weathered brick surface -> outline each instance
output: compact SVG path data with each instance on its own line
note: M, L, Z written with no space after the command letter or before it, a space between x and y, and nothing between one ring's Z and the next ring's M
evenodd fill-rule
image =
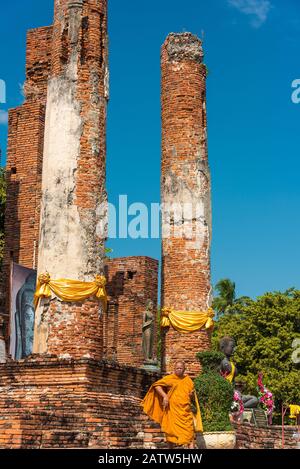
M130 257L110 259L106 261L106 275L108 279L107 290L109 298L109 306L104 318L104 346L105 350L104 354L105 358L117 360L120 363L138 367L143 366L145 362L142 347L142 338L143 312L145 311L147 300L152 300L154 306L153 311L155 316L157 309L158 267L158 261L150 258L141 256L142 257ZM157 327L156 320L154 320L153 329L154 338L153 349L154 356L157 356Z
M5 223L6 241L5 257L4 266L8 265L11 253L14 261L18 262L29 268L36 267L36 258L39 228L41 179L41 168L43 141L44 120L45 106L38 102L27 102L19 108L10 111L9 118L8 156L7 167L8 181L7 202Z
M18 362L10 362L5 365L0 365L0 448L109 448L144 447L143 427L146 417L140 411L140 401L148 388L159 376L145 371L123 366L90 360L58 360L54 357L46 356L42 358L36 357Z
M70 278L75 280L92 281L96 275L103 273L104 235L97 227L100 220L99 208L107 199L105 186L106 126L106 111L108 96L107 75L108 71L107 28L107 0L89 0L83 1L56 1L51 49L51 67L49 83L45 129L45 145L43 159L42 202L42 213L39 252L38 275L48 269L52 278ZM103 351L102 314L98 303L94 298L79 304L62 304L60 300L54 298L50 307L44 306L43 315L38 308L36 319L34 346L35 352L68 354L73 357L88 356L101 360ZM53 115L63 114L65 119L56 133ZM51 168L51 178L47 173L47 168ZM64 157L66 163L59 166ZM58 140L61 144L56 147ZM57 220L57 227L53 228Z
M202 50L201 41L190 33L170 34L163 45L161 54L162 82L162 197L162 203L179 203L182 208L184 203L192 203L194 211L189 225L190 233L178 236L179 230L184 227L182 220L176 220L171 212L170 216L171 234L163 239L162 248L162 306L186 311L207 309L210 291L210 243L211 221L210 196L210 177L207 153L206 118L206 68L202 61ZM198 332L187 334L181 334L170 328L165 335L163 361L163 369L171 372L175 359L182 359L186 362L190 373L196 374L200 367L195 358L196 352L209 348L210 340L207 332ZM200 213L196 213L196 203L200 203ZM163 230L166 223L164 219Z
M69 57L70 51L70 45L68 35L69 22L68 19L68 0L54 0L54 9L53 32L51 48L51 76L58 76L62 74L65 70L67 61ZM78 3L79 4L83 3L80 0Z
M261 427L257 427L250 425L235 425L236 437L236 449L297 449L297 441L294 435L298 432L297 427L291 426L284 426L284 448L282 445L282 426ZM143 429L139 436L142 441L143 448L148 449L158 449L166 447L164 435L161 431L159 425L152 422L145 415L143 425Z
M282 443L282 427L276 425L268 427L256 427L251 424L244 425L235 425L236 436L237 440L236 447L238 449L292 449L297 447L297 440L293 437L299 430L294 426L284 426L284 447Z
M108 71L107 0L90 0L84 4L82 15L81 44L80 65L78 69L78 82L77 97L81 104L81 115L85 124L82 132L80 157L78 161L78 171L76 193L76 204L83 209L94 209L107 199L105 186L106 166L106 114L108 94L106 75ZM99 235L96 241L103 244L103 239Z
M45 320L48 324L48 328L47 353L59 356L67 356L75 358L86 357L101 360L103 356L103 322L100 317L102 313L97 302L90 300L82 302L73 302L71 303L63 302L56 298L44 307Z
M47 87L51 66L51 47L53 30L52 26L30 29L27 34L26 61L26 81L24 87L24 93L27 100L37 100L45 102L47 94Z

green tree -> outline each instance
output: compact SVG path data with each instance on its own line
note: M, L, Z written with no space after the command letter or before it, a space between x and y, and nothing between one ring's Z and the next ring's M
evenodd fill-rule
M235 290L235 283L228 279L221 279L216 285L214 290L218 292L218 296L215 297L213 303L213 308L217 313L218 316L225 314L229 307L233 305L235 300L236 295Z
M0 168L0 268L2 263L3 258L4 244L4 217L5 213L6 193L6 187L5 172L5 168L1 167Z
M110 254L114 251L113 250L112 248L106 248L106 246L104 250L105 254L105 258L108 259L109 259L111 258L107 255Z
M238 307L240 304L245 305L250 304L251 300L248 296L243 296L236 299L235 283L228 279L222 279L215 285L215 290L218 294L213 301L213 309L217 312L217 316L219 317L224 314L230 312L230 314L234 314L239 311ZM237 304L237 308L232 307Z
M258 372L262 371L264 375L264 383L274 395L277 414L280 410L281 403L298 404L300 400L300 381L299 364L292 359L293 349L293 340L300 337L300 291L291 289L285 292L279 292L267 293L255 300L248 299L247 302L235 303L227 309L226 313L217 321L213 336L213 342L215 347L224 335L230 335L236 340L237 346L234 359L239 371L239 378L246 383L248 393L257 394L256 389Z

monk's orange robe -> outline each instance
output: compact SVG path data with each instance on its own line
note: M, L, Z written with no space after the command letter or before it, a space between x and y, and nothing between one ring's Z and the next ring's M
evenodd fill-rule
M153 420L161 425L161 429L166 435L167 441L180 445L184 445L193 441L195 431L203 431L200 409L197 397L195 392L195 398L197 410L195 417L191 410L190 394L194 389L193 381L188 376L181 378L174 374L168 375L154 383L149 390L141 404L145 413ZM163 399L155 390L156 386L161 386L169 397L169 406L164 410L162 405Z

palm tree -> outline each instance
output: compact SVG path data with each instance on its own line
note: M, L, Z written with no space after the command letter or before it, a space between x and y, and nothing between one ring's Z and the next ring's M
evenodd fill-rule
M229 279L221 279L216 285L214 290L218 292L218 296L214 298L212 306L217 313L217 315L219 318L222 314L229 313L233 314L238 312L239 310L238 306L241 305L246 306L250 304L252 300L249 296L244 296L236 298L235 286L235 282L233 282ZM237 308L233 308L236 304Z
M228 279L222 279L216 284L215 289L218 293L218 296L215 297L213 301L213 309L215 309L218 317L222 314L225 314L228 309L234 304L236 296L235 289L235 283Z

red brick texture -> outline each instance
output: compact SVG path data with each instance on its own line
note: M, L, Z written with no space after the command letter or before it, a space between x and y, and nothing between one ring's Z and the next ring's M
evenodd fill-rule
M162 48L161 56L162 82L161 98L162 102L162 165L161 188L163 203L174 202L182 204L190 201L203 203L204 211L202 221L203 234L199 243L195 243L200 226L196 224L195 211L191 223L191 235L176 237L172 230L169 237L164 237L162 244L162 306L186 311L207 309L210 290L210 227L211 223L210 194L210 177L207 153L206 120L206 68L202 61L202 51L201 40L189 33L169 35ZM170 372L176 359L184 360L191 375L196 375L200 368L194 354L210 347L209 333L202 331L186 334L178 333L171 327L166 333L163 343L164 348L162 368ZM177 229L184 224L180 221L177 225ZM171 216L171 229L175 223Z
M297 446L297 441L294 435L300 431L294 426L284 426L284 447L282 443L282 427L276 425L268 427L256 427L251 424L244 425L236 425L235 428L237 441L236 444L236 449L295 449Z
M7 167L8 181L7 202L5 224L6 241L5 258L5 267L9 262L11 252L14 260L29 268L36 268L39 228L41 181L41 171L44 125L45 105L38 102L27 102L19 108L10 111L9 116L8 154Z
M282 430L281 426L261 427L257 427L250 425L236 425L235 429L236 433L236 449L294 449L298 448L295 436L298 432L297 427L291 426L284 426L284 446L282 446ZM165 448L166 446L164 435L161 431L159 425L152 422L146 417L143 426L143 430L140 436L143 440L143 448L148 449L156 449Z
M48 324L47 353L53 355L71 357L76 359L84 357L99 360L103 359L103 322L101 318L102 311L99 308L99 303L92 300L87 300L83 302L76 302L68 303L54 299L45 305L44 310L44 319Z
M48 78L51 70L51 48L53 29L52 25L51 26L29 30L27 34L26 61L26 81L24 87L24 93L26 97L26 100L41 100L45 102L47 95Z
M80 360L58 360L54 357L46 356L39 358L34 356L30 359L0 365L0 448L109 448L144 447L144 435L143 426L147 417L141 413L140 402L152 382L158 379L158 375L141 370L84 359Z
M157 307L158 273L158 261L149 257L130 257L110 259L106 261L106 275L108 280L107 289L109 300L109 304L108 309L104 317L104 357L110 360L115 360L122 364L140 367L144 365L145 361L142 348L142 338L143 312L145 311L147 300L152 300L154 306L153 310L156 318ZM154 358L157 356L157 329L156 320L154 320L153 329L154 338L153 349Z

